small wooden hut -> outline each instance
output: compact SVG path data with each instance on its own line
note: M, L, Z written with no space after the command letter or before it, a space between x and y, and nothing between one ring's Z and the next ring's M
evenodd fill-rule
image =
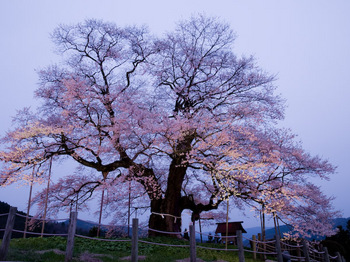
M227 234L228 238L227 237L228 243L228 244L232 244L237 245L236 237L236 231L241 229L242 233L247 233L245 229L244 229L242 225L243 221L238 221L236 222L228 222L228 230ZM216 235L220 233L222 238L222 243L225 243L226 241L226 233L226 229L227 227L226 222L221 222L223 223L217 223L216 222L217 226L215 233Z

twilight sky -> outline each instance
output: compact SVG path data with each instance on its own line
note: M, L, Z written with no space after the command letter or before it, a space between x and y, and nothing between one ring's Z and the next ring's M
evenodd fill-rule
M319 155L339 167L330 181L315 181L327 195L336 197L334 205L343 212L343 217L350 217L350 206L347 202L350 196L350 156L349 152L350 146L350 74L349 66L350 56L350 0L283 0L179 0L175 1L153 0L136 0L132 1L110 0L62 0L58 1L36 0L5 0L0 2L0 77L1 81L0 110L0 137L11 127L11 117L15 115L17 109L27 106L35 107L38 103L32 96L38 81L36 70L59 61L58 55L53 52L54 47L48 35L60 24L68 24L77 23L89 18L101 19L123 25L147 25L151 32L159 35L171 29L178 20L189 18L192 14L203 13L210 16L217 16L229 23L237 35L235 50L238 55L254 55L259 66L268 72L277 75L278 92L287 100L286 118L282 125L291 128L303 143L305 149L313 155ZM25 211L29 188L12 186L8 188L0 188L0 199ZM232 214L231 220L249 220L239 215ZM245 223L246 227L257 225L257 220ZM61 175L57 169L55 176Z

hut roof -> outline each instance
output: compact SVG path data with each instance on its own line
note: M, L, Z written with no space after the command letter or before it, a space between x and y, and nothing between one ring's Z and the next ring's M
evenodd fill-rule
M242 233L247 233L245 229L244 229L242 225L243 221L239 221L235 222L228 222L228 235L236 235L236 231L241 229ZM216 222L217 226L215 233L227 234L226 233L226 222L222 222L224 223L217 223Z

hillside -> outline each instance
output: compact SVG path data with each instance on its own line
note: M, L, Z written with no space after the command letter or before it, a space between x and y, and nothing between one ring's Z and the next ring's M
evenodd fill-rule
M96 236L98 224L93 222L86 221L78 219L76 229L77 234L89 236ZM46 223L44 233L60 234L64 234L68 232L69 219L61 222L53 221ZM119 226L114 230L113 237L123 237L127 236L128 232L127 226ZM25 217L16 216L15 222L14 229L24 231ZM8 213L10 208L9 204L0 201L0 214ZM6 226L7 216L0 216L0 229L4 229ZM34 232L39 233L41 232L41 223L37 223L37 227L30 231ZM24 237L22 233L13 232L12 238L19 238ZM100 232L100 236L104 236L108 229L107 227L102 226ZM139 229L139 234L143 236L147 235L147 231ZM26 217L26 213L19 211L16 212ZM4 232L0 232L0 237L2 238ZM132 230L130 227L130 234L132 234Z
M340 226L344 229L345 229L347 225L347 221L350 220L350 216L349 218L337 218L333 220L334 229ZM255 227L251 228L246 228L247 233L243 235L247 238L251 238L253 236L251 235L256 235L261 232L261 227ZM272 227L270 228L266 228L266 239L273 239L275 235L275 229L276 228ZM282 237L284 232L285 233L291 230L292 230L291 226L283 225L284 226L280 226L280 230ZM323 237L319 237L313 236L308 240L322 240L325 238ZM249 245L249 241L247 240L243 242L245 245Z

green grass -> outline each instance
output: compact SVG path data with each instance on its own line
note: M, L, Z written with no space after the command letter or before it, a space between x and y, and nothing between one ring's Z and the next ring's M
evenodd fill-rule
M8 253L7 260L18 261L52 262L59 261L64 261L65 256L64 254L66 246L66 239L61 237L51 237L49 238L39 238L17 239L12 239ZM85 261L84 255L90 257L94 254L100 254L94 257L104 262L123 261L119 259L131 255L131 242L109 242L92 240L79 238L75 238L74 253L74 261ZM190 257L189 248L160 246L143 243L139 243L139 256L146 256L145 262L173 262L178 260ZM230 262L234 262L238 261L238 256L237 252L230 252L210 250L196 248L197 257L209 262L224 260ZM188 245L189 241L163 237L141 239L151 242L163 243L177 245ZM198 244L198 245L219 248L224 248L224 245L205 244ZM245 253L246 262L253 262L251 253ZM231 246L230 248L235 248Z

